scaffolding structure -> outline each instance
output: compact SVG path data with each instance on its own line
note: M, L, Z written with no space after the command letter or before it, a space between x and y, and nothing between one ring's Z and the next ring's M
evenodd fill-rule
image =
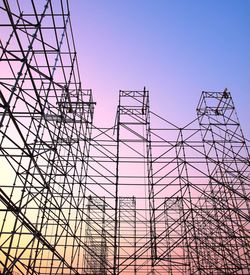
M84 274L105 275L107 274L106 264L107 260L107 249L105 229L106 222L105 215L105 198L93 198L90 196L88 201L87 208L86 229L86 233L85 237L86 239L85 244L92 250L85 252L84 265Z
M24 1L3 1L0 7L0 26L6 38L0 41L0 207L0 274L68 274L101 275L214 274L250 274L250 158L248 140L244 138L230 92L203 92L197 107L197 117L185 126L179 127L150 110L149 93L145 88L140 91L120 91L115 124L109 128L97 127L93 122L94 104L91 90L82 88L72 30L68 0Z

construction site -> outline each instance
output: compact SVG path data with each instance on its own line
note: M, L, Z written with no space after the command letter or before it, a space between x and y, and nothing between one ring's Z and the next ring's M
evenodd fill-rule
M2 0L0 8L0 31L5 34L5 39L0 41L0 218L0 274L12 275L31 274L125 275L230 274L250 274L250 165L249 142L243 135L230 91L203 91L197 101L196 117L182 128L150 110L150 94L146 87L136 91L117 91L117 107L115 124L103 129L93 123L95 103L91 89L85 89L81 83L68 0L42 1L10 1Z

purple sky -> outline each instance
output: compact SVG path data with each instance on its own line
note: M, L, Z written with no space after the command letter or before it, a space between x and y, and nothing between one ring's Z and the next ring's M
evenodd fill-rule
M225 87L232 93L241 124L246 137L250 138L249 116L250 110L250 0L205 0L201 1L195 0L186 1L177 0L173 1L167 0L128 0L124 1L108 0L75 1L70 1L72 20L82 79L85 88L92 88L97 103L95 120L97 125L111 126L114 122L119 90L133 90L142 89L145 85L150 92L151 109L171 121L181 126L193 119L195 115L195 110L202 90L209 91L223 91Z

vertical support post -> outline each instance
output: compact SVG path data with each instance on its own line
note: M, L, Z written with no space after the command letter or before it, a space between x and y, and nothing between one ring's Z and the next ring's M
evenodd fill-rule
M154 265L157 258L157 248L156 244L157 240L156 231L156 221L155 216L156 218L155 207L154 182L153 175L152 154L151 136L150 127L150 120L149 99L149 92L147 92L144 86L143 108L143 113L145 114L146 136L146 158L147 170L147 174L148 182L147 180L148 187L149 209L150 221L150 225L151 247L151 261L152 271L154 275Z
M119 169L119 165L120 141L120 107L121 101L120 103L120 98L119 96L119 101L117 113L116 118L116 123L115 127L116 131L116 162L115 183L115 201L114 210L115 212L114 217L115 215L114 222L114 248L113 269L113 273L114 275L118 274L119 270L118 264L119 260L119 248L118 246L119 242L118 238L119 220Z

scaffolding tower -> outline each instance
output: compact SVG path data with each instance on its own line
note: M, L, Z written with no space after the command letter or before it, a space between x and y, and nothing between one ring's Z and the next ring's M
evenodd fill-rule
M107 247L106 241L105 226L106 219L105 218L105 198L93 198L90 196L88 201L87 208L86 229L86 233L85 237L86 239L85 243L91 250L85 253L84 262L84 269L85 273L84 274L105 275L107 274L106 261L107 261L106 257L107 253L106 249Z
M145 88L139 91L120 91L115 124L109 128L99 127L93 123L94 103L91 90L83 88L81 84L71 23L68 0L20 1L2 1L0 8L0 26L6 38L0 41L0 250L0 274L65 274L102 275L213 274L250 274L250 165L249 142L243 135L230 92L203 92L197 107L197 118L180 128L149 109L149 93Z

